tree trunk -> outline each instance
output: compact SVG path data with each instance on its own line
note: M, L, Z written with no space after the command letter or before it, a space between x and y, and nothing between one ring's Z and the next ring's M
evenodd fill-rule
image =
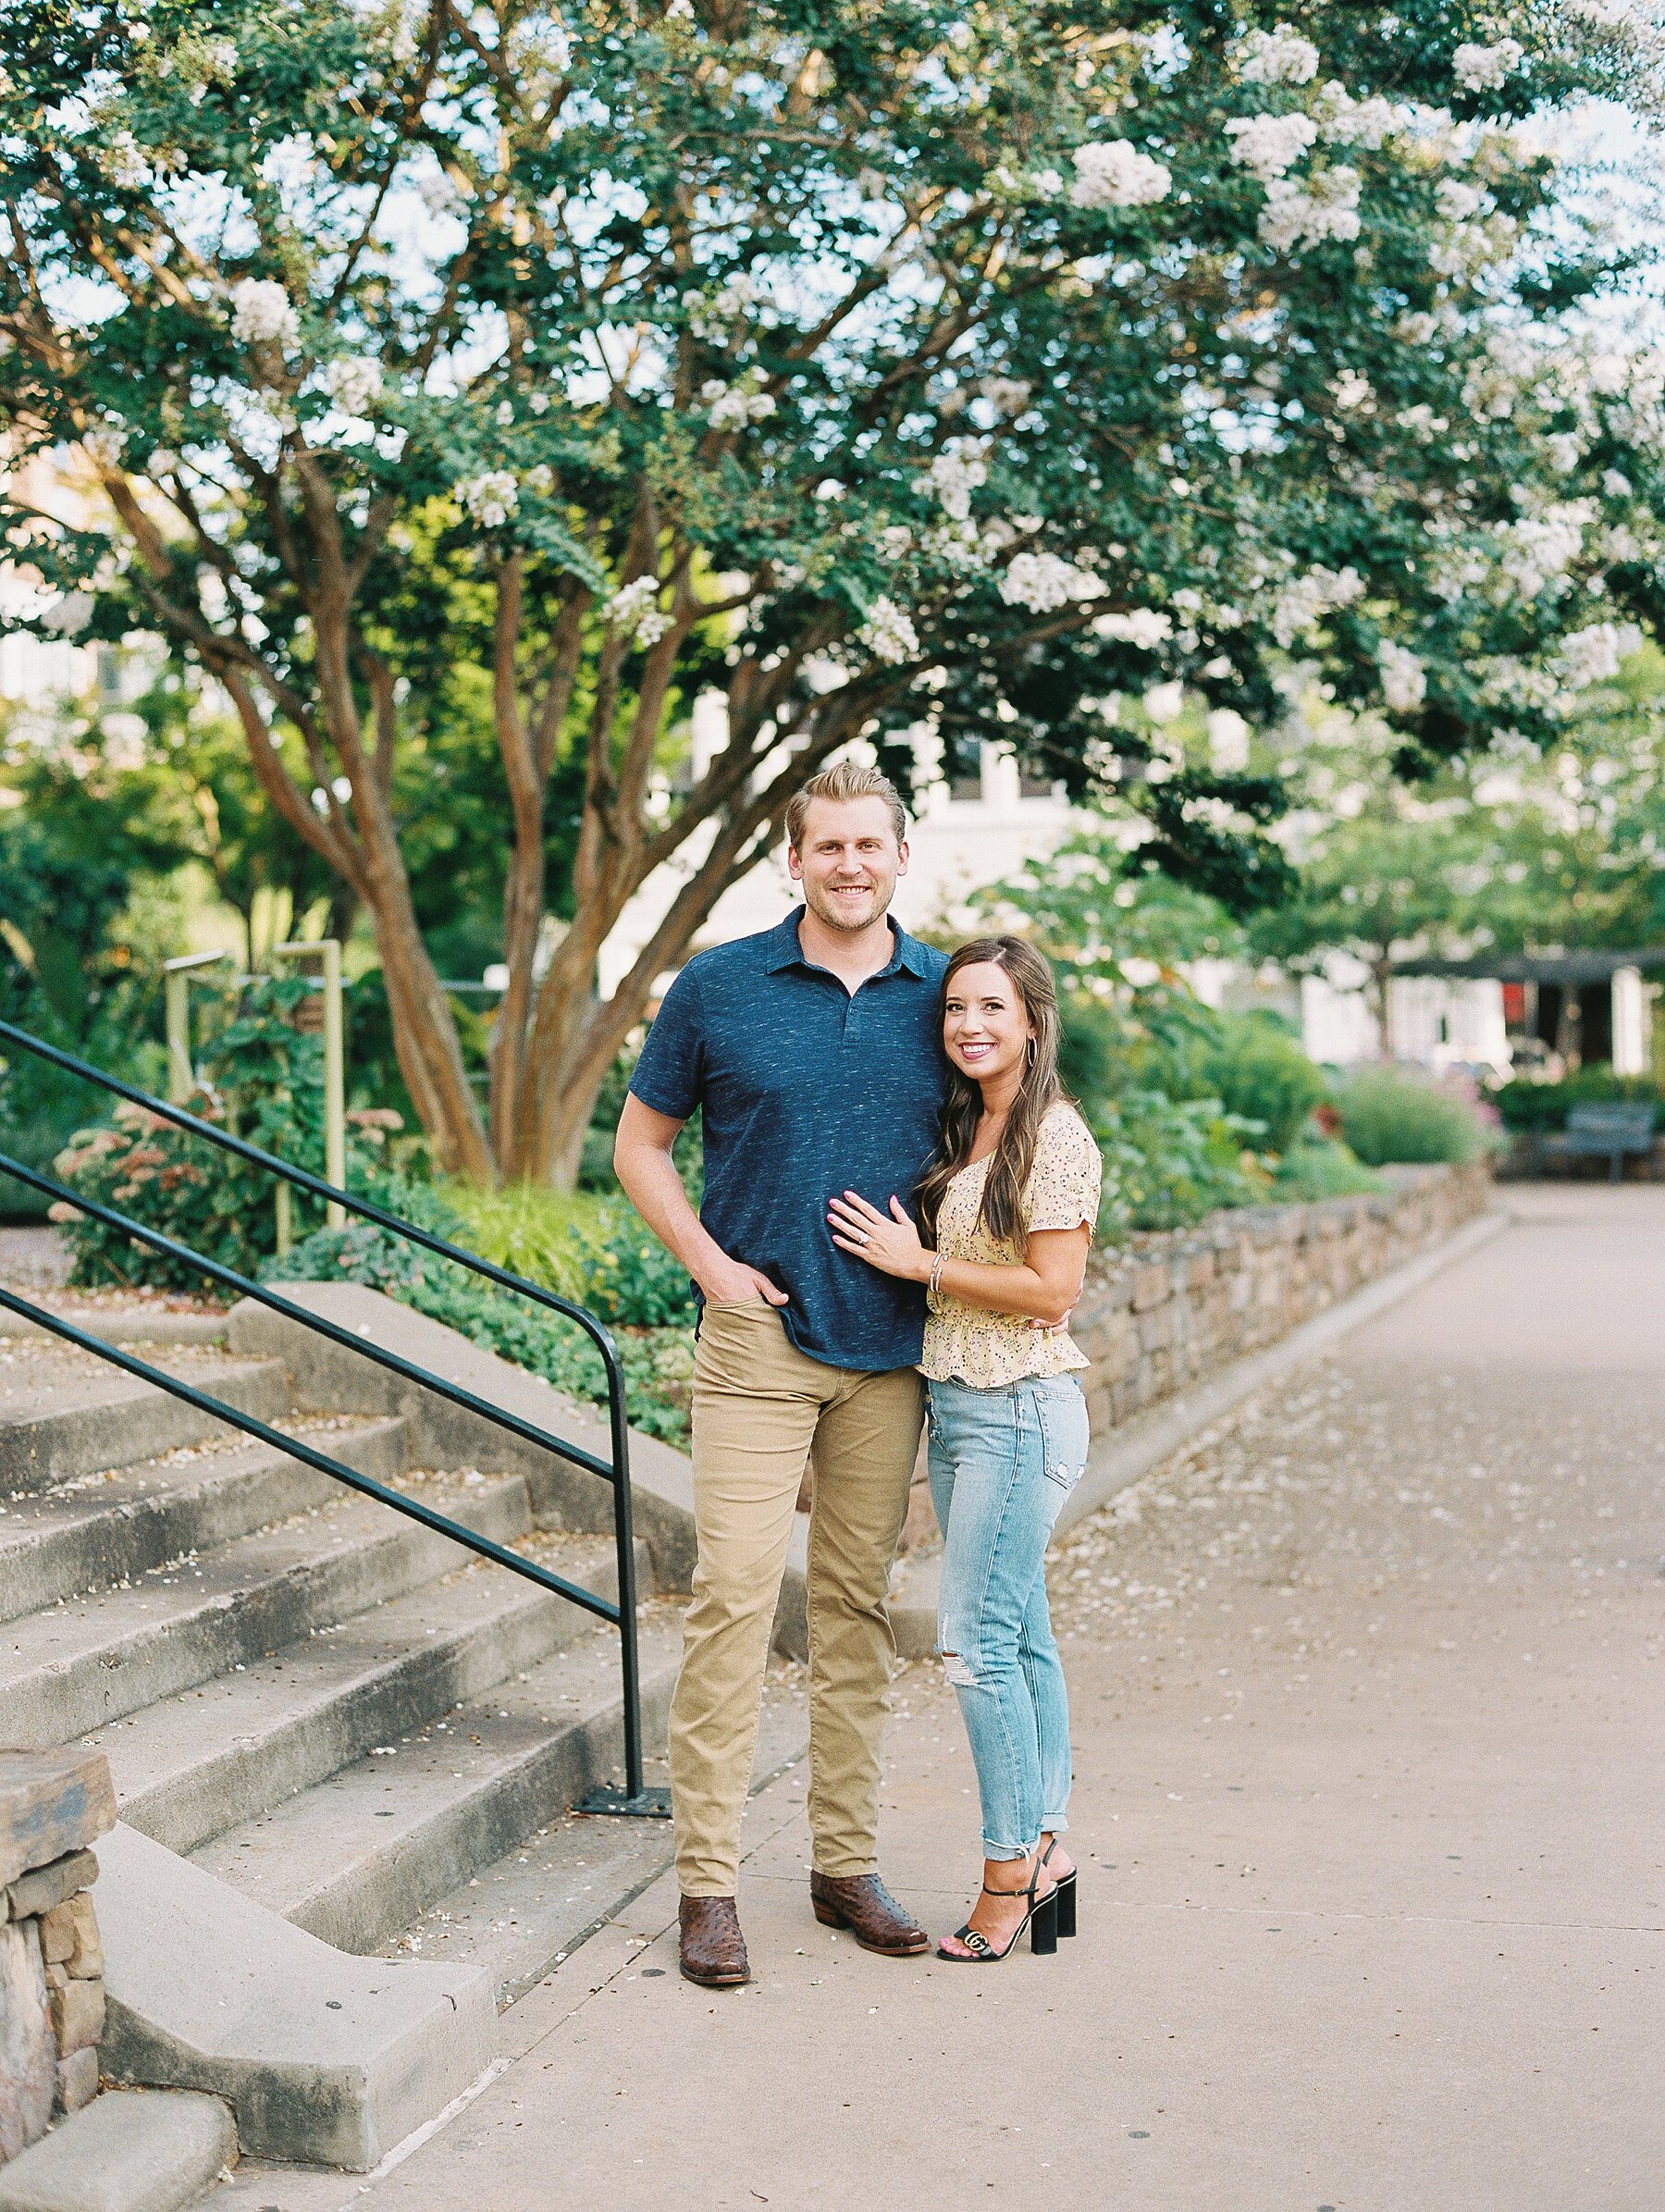
M1391 1013L1392 960L1390 947L1384 946L1372 966L1372 987L1378 1026L1378 1057L1383 1063L1391 1063L1395 1057Z
M443 1170L487 1189L497 1180L479 1110L468 1081L455 1021L419 931L403 878L389 884L385 879L372 883L367 898L387 992L396 1056L403 1080Z

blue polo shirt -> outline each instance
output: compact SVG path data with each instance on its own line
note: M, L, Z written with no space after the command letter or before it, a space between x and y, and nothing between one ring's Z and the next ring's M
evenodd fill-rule
M776 928L697 954L677 976L648 1034L630 1087L649 1108L682 1121L702 1109L705 1174L701 1221L726 1254L764 1272L791 1296L781 1315L793 1343L813 1359L859 1370L887 1370L917 1364L922 1349L924 1302L921 1287L885 1275L834 1246L825 1214L829 1198L849 1188L883 1209L893 1193L907 1204L935 1147L946 1078L940 1039L939 988L947 958L893 926L891 961L851 995L839 978L803 956L797 908Z

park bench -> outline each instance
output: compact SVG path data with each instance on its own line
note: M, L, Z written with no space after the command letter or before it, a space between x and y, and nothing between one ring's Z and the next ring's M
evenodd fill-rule
M1608 1157L1610 1182L1621 1181L1626 1155L1647 1156L1652 1151L1657 1108L1647 1102L1630 1103L1618 1102L1573 1106L1569 1113L1562 1149L1570 1155Z

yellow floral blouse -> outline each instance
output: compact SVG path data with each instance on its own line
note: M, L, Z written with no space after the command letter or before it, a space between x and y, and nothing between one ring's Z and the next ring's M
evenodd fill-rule
M1025 1378L1059 1375L1090 1364L1065 1328L1047 1329L1019 1316L1000 1314L938 1292L931 1301L919 1368L931 1380L959 1380L979 1388L997 1388ZM1094 1226L1099 1207L1103 1163L1097 1143L1076 1110L1061 1101L1048 1111L1038 1136L1035 1159L1024 1195L1024 1215L1031 1231ZM1013 1247L995 1239L978 1217L988 1161L979 1159L956 1175L944 1193L938 1222L938 1249L948 1258L988 1264L1017 1264Z

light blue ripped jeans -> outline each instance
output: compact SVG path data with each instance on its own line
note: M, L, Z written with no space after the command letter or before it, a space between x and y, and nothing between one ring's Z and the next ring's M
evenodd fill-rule
M1044 1577L1044 1552L1059 1512L1084 1470L1089 1437L1086 1404L1074 1376L1065 1375L989 1389L933 1380L929 1384L929 1479L945 1545L938 1641L965 1720L979 1780L984 1856L991 1860L1017 1860L1033 1851L1041 1833L1064 1830L1071 1775L1067 1689L1049 1615Z

